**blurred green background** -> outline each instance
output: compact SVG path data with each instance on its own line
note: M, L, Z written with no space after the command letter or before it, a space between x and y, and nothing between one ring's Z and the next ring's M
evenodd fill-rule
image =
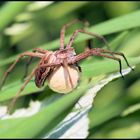
M63 25L75 19L86 20L90 22L89 31L94 32L94 24L96 33L96 25L101 24L116 17L116 19L140 10L140 2L0 2L0 76L1 78L4 72L15 59L18 54L32 49L38 47L40 47L51 50L55 50L59 48L60 45L58 39L59 41L60 30ZM111 82L100 91L96 97L94 103L94 108L89 112L90 123L89 134L88 138L140 138L140 78L140 66L137 64L135 71L126 76L125 75L125 79L120 78ZM115 47L110 46L112 51L120 51L124 53L128 57L136 57L140 56L140 25L139 18L135 18L138 20L127 19L126 22L120 23L119 20L114 21L115 24L111 26L108 26L106 30L104 28L104 33L99 30L99 34L104 35L109 43L119 35L123 35L121 42ZM17 66L7 80L6 85L10 84L21 79L25 72L24 66L26 61L22 60ZM26 106L30 99L43 99L45 95L40 95L43 91L35 92L39 94L30 94L19 99L16 106ZM86 44L85 40L80 40L76 42L74 44L77 54L83 51ZM83 27L80 24L76 24L67 30L66 35L71 35L75 29ZM104 46L102 42L94 39L93 47L100 47ZM35 65L38 61L34 60L30 68L31 71ZM98 61L103 58L98 58L94 57L93 61ZM131 25L137 22L138 24L127 28L127 25ZM124 29L118 29L120 24ZM136 17L140 17L139 12ZM4 101L3 104L7 103L7 101ZM132 108L132 112L128 110Z

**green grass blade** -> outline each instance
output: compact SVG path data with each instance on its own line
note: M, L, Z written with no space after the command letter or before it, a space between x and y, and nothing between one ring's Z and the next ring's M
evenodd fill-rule
M5 4L0 11L0 31L1 31L13 21L14 21L14 19L19 13L23 12L29 3L30 2L9 2Z
M74 105L83 94L84 94L88 87L86 84L82 83L81 84L81 85L77 90L72 93L65 96L64 96L53 103L49 105L36 114L30 117L25 118L9 119L4 120L0 120L0 129L1 129L0 133L0 137L3 138L24 138L26 137L31 138L35 136L43 130L43 128L46 128L47 126L46 132L48 131L49 133L50 126L52 127L54 126L51 126L53 121L55 121L60 116L67 110L73 107Z
M94 130L93 133L91 131L89 138L138 138L140 137L139 128L140 128L139 117L140 110L138 110L124 117L120 116L122 117L119 116L120 110L118 114L119 117L117 117L101 125L101 126L94 134ZM122 111L124 110L123 108ZM116 112L117 114L117 109Z
M54 19L61 18L64 16L65 16L71 12L72 12L77 9L89 3L90 2L83 1L85 2L74 2L70 1L72 2L61 2L57 3L52 6L51 6L47 9L46 9L45 13L46 11L46 17L50 19ZM56 12L52 17L52 13L54 13L54 9L55 11L59 11L60 12Z

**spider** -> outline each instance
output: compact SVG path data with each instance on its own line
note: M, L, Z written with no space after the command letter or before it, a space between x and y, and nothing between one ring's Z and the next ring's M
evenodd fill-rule
M122 74L122 70L121 59L117 57L113 56L115 55L119 55L123 57L126 62L127 65L133 70L131 66L129 64L124 54L119 52L112 52L112 51L99 48L93 48L85 49L85 51L84 52L80 54L76 54L75 50L72 46L75 39L79 33L83 33L91 36L101 40L108 46L106 39L102 36L86 31L84 28L76 29L70 39L67 45L65 46L64 38L66 29L72 25L80 21L76 19L76 20L73 21L63 26L60 33L60 48L54 52L52 51L45 50L41 48L37 48L32 51L34 52L25 52L19 55L19 56L16 60L9 68L5 73L2 79L1 86L1 88L4 84L7 77L14 68L16 65L23 57L27 56L29 57L27 65L28 66L33 58L35 57L40 59L39 63L37 65L26 79L14 98L9 105L8 111L13 105L14 105L19 95L24 89L31 79L35 76L35 83L38 88L43 87L46 82L47 81L50 88L56 92L65 94L70 92L76 88L78 84L80 77L79 73L81 72L81 68L78 64L78 62L90 56L100 56L115 60L119 62L121 76Z

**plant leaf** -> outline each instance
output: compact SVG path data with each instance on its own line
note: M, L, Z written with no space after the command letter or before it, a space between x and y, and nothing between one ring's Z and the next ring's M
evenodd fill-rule
M35 137L38 133L42 132L43 129L47 127L47 132L49 132L56 124L53 124L54 126L52 126L52 122L54 122L57 118L59 121L62 115L63 116L62 119L64 116L61 114L72 108L74 105L85 92L85 91L88 87L88 86L81 83L81 85L77 90L70 94L64 96L59 99L51 104L47 106L40 111L36 114L32 116L24 118L0 120L0 129L1 129L0 133L0 137L3 138L30 138ZM60 118L58 119L58 116L60 116Z
M0 11L0 22L1 20L0 25L0 32L8 25L11 23L18 14L24 11L27 6L28 6L29 2L19 2L21 3L17 2L9 2L5 4Z
M140 103L134 105L132 105L123 111L121 116L124 117L137 111L140 110Z
M4 128L2 130L0 133L0 137L5 138L11 137L14 138L19 138L32 137L38 133L44 128L48 128L46 132L46 133L50 132L48 130L50 126L50 123L56 119L59 115L70 107L74 105L84 93L92 84L91 83L87 86L84 82L75 92L65 96L52 103L34 115L29 117L28 115L24 113L25 115L22 114L22 118L10 119L6 116L3 120L0 120L0 126ZM59 126L59 132L53 131L47 136L51 138L53 135L53 139L55 137L53 132L55 132L55 135L58 135L62 130L66 132L64 135L60 136L62 138L68 138L79 137L76 132L74 135L71 128L79 128L79 122L81 125L81 121L85 121L84 125L86 126L85 134L84 136L82 135L83 138L87 137L88 133L88 112L92 106L92 101L96 94L102 87L113 79L118 77L121 75L118 73L116 74L112 75L105 79L101 81L88 92L87 92L85 96L81 98L79 102L82 106L83 111L79 112L79 110L73 112L65 119L64 120ZM125 70L124 69L123 73L126 74L131 71L130 70L131 69ZM69 125L71 124L69 131L68 132L68 127L66 130L65 128L67 124L67 127L69 123ZM49 117L46 121L46 117L49 113ZM11 133L11 129L12 130L16 131ZM38 126L37 129L33 127ZM20 116L21 117L21 113L18 113ZM89 100L87 104L87 99L88 101L90 98L90 102ZM42 123L42 122L47 122L43 124ZM23 117L26 115L25 119ZM23 124L22 122L24 122L24 126ZM8 123L8 127L6 127L7 125ZM76 105L75 108L77 109ZM38 121L35 120L40 120ZM74 122L76 121L77 123Z

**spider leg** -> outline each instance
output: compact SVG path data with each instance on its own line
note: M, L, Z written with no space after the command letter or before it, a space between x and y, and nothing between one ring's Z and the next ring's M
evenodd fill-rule
M77 19L75 20L74 20L69 23L64 25L61 30L60 35L60 49L64 49L65 44L64 40L65 36L65 33L66 29L75 24L80 22L85 24L84 25L84 26L88 26L88 22L86 22L88 21L84 22L81 21Z
M130 65L127 59L123 53L119 52L112 52L107 50L103 50L102 48L102 52L112 54L119 55L123 57L128 67L130 67L132 71L133 70L134 72L134 70Z
M84 51L86 52L80 54L74 57L76 58L72 60L74 61L69 62L69 64L74 64L79 61L93 55L98 56L100 56L115 60L118 62L119 62L119 67L120 69L119 70L122 77L124 78L123 74L122 73L122 66L121 59L113 56L105 55L107 54L102 54L102 49L97 48L93 49L92 49L88 51Z
M62 64L60 63L52 63L48 64L42 64L37 67L39 68L48 67L59 66Z
M42 58L42 54L38 53L26 52L24 53L23 53L20 55L19 56L15 61L4 74L4 75L1 81L0 88L1 89L5 82L7 78L10 73L14 68L16 65L21 59L22 58L25 56L30 56L35 57Z
M64 59L63 63L64 71L65 69L67 74L66 75L66 79L70 80L71 87L74 88L73 82L72 81L71 76L68 69L68 65L66 61ZM66 82L67 84L68 87L68 81Z
M31 63L33 59L33 57L31 55L27 61L26 65L25 66L25 73L23 77L23 81L27 76L28 72L28 68ZM35 53L37 52L40 53L45 54L46 52L47 51L41 48L36 48L32 51Z
M79 33L83 33L89 35L98 39L102 40L109 50L110 50L110 47L107 41L104 37L94 33L89 32L83 29L78 29L73 33L72 37L71 37L69 42L67 46L66 47L66 48L70 48L72 45L74 41L78 34Z
M26 85L27 85L34 75L36 70L36 68L35 68L30 75L29 77L28 75L28 77L22 86L19 90L14 98L8 106L7 113L10 114L12 109L16 102L16 101L18 98L20 94L24 89Z
M36 52L45 54L45 53L48 51L41 48L36 48L32 50L34 51L32 52Z
M23 80L27 77L29 65L30 65L33 59L33 57L29 57L26 64L25 65L25 72L23 78Z

